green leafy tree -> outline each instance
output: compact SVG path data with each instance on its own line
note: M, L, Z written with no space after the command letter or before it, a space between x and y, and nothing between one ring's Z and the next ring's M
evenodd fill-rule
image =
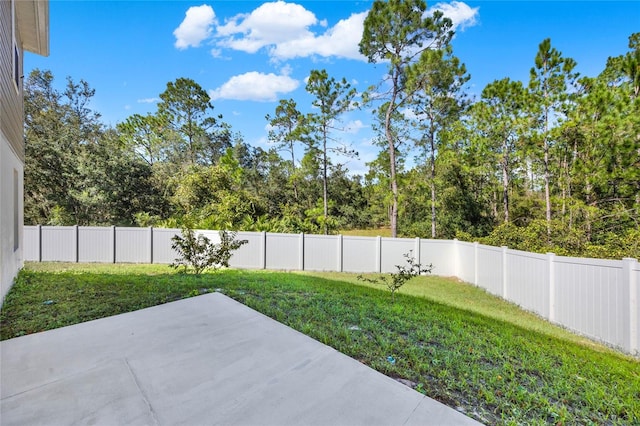
M135 114L116 126L122 141L151 166L158 162L166 161L168 148L165 133L166 125L161 116L150 114L145 115Z
M303 128L304 116L297 108L296 102L292 99L287 100L280 100L275 112L274 116L267 115L266 119L271 127L269 134L269 141L276 144L276 149L285 151L289 153L292 161L289 165L289 174L291 178L295 199L298 200L298 191L295 173L296 164L295 151L296 142L301 142L302 136L301 132Z
M228 126L221 122L222 116L213 117L213 108L209 94L194 80L186 78L179 78L172 82L167 83L166 91L160 94L161 101L158 105L158 116L169 126L166 136L171 144L173 161L179 163L207 165L215 164L224 153L227 148L231 147L231 136Z
M256 195L243 187L245 172L233 154L233 150L229 149L215 166L204 166L198 165L189 167L182 170L174 177L176 188L171 200L176 207L178 214L176 218L176 223L188 223L203 229L238 229L247 217L253 219L261 216L266 212Z
M96 224L107 225L132 226L138 222L136 218L141 214L145 213L154 218L166 217L171 213L169 201L163 195L162 188L154 178L153 167L134 152L126 146L122 145L121 140L115 130L111 129L105 132L99 144L88 146L86 153L82 160L83 175L86 179L85 190L89 189L97 196L93 203L94 209L90 212L91 222Z
M86 153L87 146L99 143L103 133L103 128L99 120L99 114L87 107L96 92L82 79L78 84L68 77L65 90L61 92L54 87L54 77L51 72L35 69L29 74L24 87L25 135L25 224L81 224L86 223L82 201L77 195L82 193L80 164L80 160Z
M385 127L386 109L382 107L377 109L377 113L372 129L377 133L373 140L373 144L381 148L376 159L366 164L370 168L365 176L365 185L373 220L377 227L390 224L393 220L394 204L398 214L407 220L411 220L403 210L403 199L410 198L416 194L409 195L409 189L403 193L397 193L397 199L393 192L391 164L389 157L388 143L386 135L387 131ZM389 130L394 142L395 181L397 188L403 188L403 175L405 171L405 163L410 150L411 124L406 116L399 111L394 113ZM396 223L396 235L400 232L401 224Z
M531 96L535 119L539 124L536 130L535 140L542 150L542 166L544 185L545 211L549 234L551 233L552 208L551 203L551 165L552 160L551 155L554 142L552 127L568 113L572 95L569 90L576 80L578 74L573 71L577 63L572 59L563 57L561 52L552 47L550 39L545 39L539 46L535 59L535 64L530 73L529 91Z
M438 49L432 49L422 52L418 61L408 68L408 86L414 94L408 107L413 109L421 134L416 143L426 157L428 165L431 197L431 237L435 239L437 235L436 228L436 155L438 151L442 151L443 147L439 140L439 135L450 123L454 122L467 106L468 102L462 90L463 86L469 79L465 66L453 54L451 46L448 44Z
M499 166L499 171L502 187L503 222L510 222L510 202L509 195L515 170L523 166L522 159L529 122L526 115L527 99L527 93L522 83L505 78L488 84L483 90L481 96L481 101L475 105L471 112L474 131L483 149L482 158L493 163L488 166L492 168L496 162Z
M266 215L271 218L277 218L283 215L286 206L297 203L292 186L289 185L291 177L288 173L290 164L279 155L274 147L266 151L259 147L255 147L238 140L233 146L233 155L243 171L241 184L244 189L257 198L259 204L264 206Z
M624 65L636 55L640 55L632 34L629 44L631 51L623 55L608 58L606 69L596 78L584 78L580 81L582 90L574 108L560 129L561 140L572 152L575 157L571 171L571 182L573 189L569 223L584 226L587 240L594 244L604 243L608 240L607 234L613 232L621 236L628 229L637 228L640 221L640 139L640 101L636 94L637 74Z
M390 188L392 196L390 216L392 237L397 237L398 201L398 189L396 151L397 142L393 130L393 120L414 94L407 84L407 70L426 51L433 48L437 49L448 44L453 35L452 22L439 11L434 12L432 16L426 16L426 3L421 0L375 0L364 22L364 31L359 47L360 52L372 63L387 63L387 76L377 88L372 88L371 92L379 92L381 87L390 87L378 97L385 100L380 108L384 113L384 126L388 152Z
M324 233L329 234L329 205L328 172L330 164L329 153L341 155L352 156L358 155L339 141L333 138L331 133L339 129L337 125L341 115L354 107L354 99L356 92L344 78L338 81L328 75L327 70L312 70L305 89L315 97L312 103L313 107L317 108L318 112L309 114L306 119L305 132L310 138L309 143L316 148L320 156L323 190L323 211Z

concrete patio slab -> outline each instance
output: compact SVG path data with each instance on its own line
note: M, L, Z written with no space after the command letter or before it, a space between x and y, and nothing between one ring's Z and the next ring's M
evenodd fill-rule
M473 425L477 422L342 354L219 293L213 293L142 310L0 342L0 425L54 425L80 424L103 425L214 425Z

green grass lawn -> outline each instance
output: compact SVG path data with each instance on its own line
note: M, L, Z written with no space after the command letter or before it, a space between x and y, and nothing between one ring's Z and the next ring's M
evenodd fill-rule
M403 287L392 304L389 291L361 284L352 274L316 273L296 273L232 270L198 276L180 274L163 265L89 265L44 264L27 264L7 298L0 314L0 336L4 339L134 310L217 290L354 358L359 361L487 424L640 424L640 362L556 327L475 287L446 278L420 277Z
M376 237L378 236L385 237L391 237L391 228L378 228L376 229L358 229L342 230L337 233L350 236Z

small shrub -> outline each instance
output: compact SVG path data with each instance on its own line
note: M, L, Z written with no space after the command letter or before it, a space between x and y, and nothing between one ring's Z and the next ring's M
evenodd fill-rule
M223 267L228 267L232 252L236 250L249 241L245 240L235 240L236 232L223 231L219 231L220 239L220 244L214 244L205 236L201 234L196 237L195 231L189 228L185 228L181 231L182 236L175 235L172 239L172 248L178 252L179 256L171 266L176 269L183 267L186 274L191 270L196 274L200 274L207 269L217 270Z
M359 280L375 284L384 284L391 292L392 300L395 300L395 292L399 290L404 284L413 278L424 273L430 273L432 269L432 263L424 267L419 263L417 263L412 255L412 251L403 255L407 259L406 261L408 265L395 265L397 271L374 278L368 278L361 275L357 277Z

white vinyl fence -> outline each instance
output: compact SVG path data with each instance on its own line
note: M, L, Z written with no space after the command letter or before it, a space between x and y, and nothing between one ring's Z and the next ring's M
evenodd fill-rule
M405 264L404 254L409 252L423 265L432 264L434 275L455 276L516 304L562 326L635 355L640 354L640 311L638 304L640 281L640 265L636 259L604 260L556 256L552 254L538 254L453 240L410 239L332 235L282 234L259 232L238 232L237 238L249 241L233 254L230 262L233 267L253 269L329 271L348 272L394 272L396 266ZM104 227L77 227L24 226L24 258L28 261L103 262L114 263L172 263L177 255L171 247L171 238L181 232L176 229ZM218 231L198 231L215 242L219 241Z

